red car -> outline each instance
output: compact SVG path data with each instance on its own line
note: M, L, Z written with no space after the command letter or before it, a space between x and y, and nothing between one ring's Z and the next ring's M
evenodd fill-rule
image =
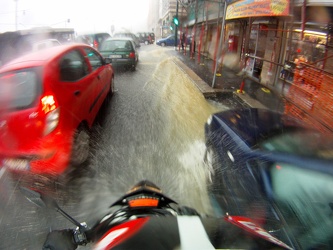
M114 72L112 66L105 61L98 51L87 45L81 44L71 44L58 46L29 54L14 60L0 68L0 165L12 170L27 171L38 174L49 174L58 175L64 172L69 165L77 166L86 161L89 155L90 130L97 115L103 103L112 95L114 88Z

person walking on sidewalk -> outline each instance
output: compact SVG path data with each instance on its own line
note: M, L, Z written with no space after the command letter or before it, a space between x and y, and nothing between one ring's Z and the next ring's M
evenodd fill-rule
M186 39L185 41L186 37L185 33L184 31L182 35L181 42L182 50L184 50L184 44L186 43Z

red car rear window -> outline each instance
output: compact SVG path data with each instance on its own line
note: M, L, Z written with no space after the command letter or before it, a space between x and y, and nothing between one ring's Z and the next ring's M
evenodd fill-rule
M38 77L36 71L32 69L28 69L26 70L13 72L5 74L0 75L0 103L1 109L9 109L7 110L16 109L22 109L27 108L33 105L38 95Z

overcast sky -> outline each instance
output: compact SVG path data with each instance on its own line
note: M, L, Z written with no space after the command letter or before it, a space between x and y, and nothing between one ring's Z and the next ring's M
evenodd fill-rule
M17 29L26 29L34 27L47 26L58 28L68 27L73 28L79 33L88 32L98 32L102 31L111 33L111 25L114 24L116 29L126 28L134 32L147 30L148 0L93 0L89 1L81 0L16 0L0 0L0 32L10 31L14 31L17 23ZM66 22L69 18L70 22Z

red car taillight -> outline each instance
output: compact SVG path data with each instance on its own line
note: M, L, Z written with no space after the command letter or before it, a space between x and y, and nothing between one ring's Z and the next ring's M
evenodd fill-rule
M57 108L56 103L55 97L52 95L46 95L41 98L41 105L42 111L46 114L52 111Z
M135 54L136 53L132 52L129 54L129 58L135 58Z
M98 49L98 43L95 39L93 44L94 48Z
M53 95L46 95L41 98L41 109L42 111L45 115L45 122L44 133L42 134L46 135L52 132L57 126L59 122L60 112L60 108L59 108L55 98Z

